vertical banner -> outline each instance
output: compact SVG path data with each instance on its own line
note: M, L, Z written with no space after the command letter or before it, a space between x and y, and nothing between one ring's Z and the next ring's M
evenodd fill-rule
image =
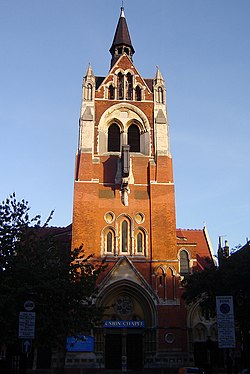
M233 300L233 296L217 296L216 299L217 322L218 332L218 344L219 348L235 348L235 334L234 319Z

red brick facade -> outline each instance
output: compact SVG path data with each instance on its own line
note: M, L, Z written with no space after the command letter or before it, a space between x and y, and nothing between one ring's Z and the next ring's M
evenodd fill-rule
M158 69L155 79L146 80L141 77L128 54L132 47L121 39L114 47L119 52L121 47L131 48L117 59L106 78L95 77L90 66L83 81L83 97L80 121L79 147L76 159L74 194L72 247L83 245L86 254L94 254L95 261L100 261L106 258L107 269L100 280L98 298L96 302L109 308L104 320L118 320L143 321L144 329L118 329L104 328L95 332L95 343L94 362L99 362L99 367L121 369L122 365L128 369L169 366L177 367L186 364L193 364L193 351L189 345L187 314L181 295L183 290L181 283L182 279L195 269L202 269L205 264L205 258L212 256L205 230L176 230L175 199L172 160L169 148L169 139L164 81ZM114 123L119 132L120 149L109 151L111 128ZM129 176L124 175L122 159L122 145L130 144L129 161ZM119 353L114 353L116 360L110 360L110 346L109 338L114 336L114 341L121 339L121 347ZM139 359L134 359L136 348L130 341L131 334L140 347ZM133 140L141 145L133 152ZM132 125L137 129L134 136L130 129ZM119 22L125 22L123 10Z

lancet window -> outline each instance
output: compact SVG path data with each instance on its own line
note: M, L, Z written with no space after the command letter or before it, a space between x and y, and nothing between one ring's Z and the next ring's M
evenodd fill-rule
M108 152L119 152L120 150L120 129L118 125L114 123L110 125L108 129Z
M86 94L85 96L86 100L90 101L93 100L93 87L91 83L88 83L86 87Z
M163 105L164 101L164 98L163 89L160 85L157 90L157 97L158 95L157 100L158 103L162 103Z
M133 124L128 128L128 143L130 146L130 152L140 152L140 131L137 125Z
M132 100L133 98L133 78L131 74L132 73L127 73L126 78L126 99L128 100Z
M108 89L108 99L113 100L115 99L115 90L113 85L111 84Z
M123 100L124 98L124 75L120 72L118 75L118 99Z
M128 252L129 250L129 244L130 240L129 236L130 230L129 224L127 220L123 220L121 224L121 252Z
M114 235L113 231L109 230L107 233L106 238L106 252L108 253L112 253L114 250Z
M124 215L119 217L114 224L114 227L108 226L105 227L102 232L102 254L107 255L138 256L146 256L146 251L147 235L143 228L138 227L134 229L133 219ZM108 220L109 214L106 214L105 217L106 223Z
M181 275L185 275L189 273L190 269L189 264L189 259L188 252L185 250L181 250L180 255L180 273Z
M142 98L141 89L139 86L136 86L135 91L135 100L137 101L141 101Z

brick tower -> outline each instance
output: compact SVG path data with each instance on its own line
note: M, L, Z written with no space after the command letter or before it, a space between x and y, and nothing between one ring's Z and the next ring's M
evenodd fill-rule
M151 262L176 257L176 237L175 204L172 163L169 145L169 138L166 105L166 91L164 81L158 68L154 79L144 79L137 70L132 59L134 51L129 34L123 8L110 51L112 55L111 68L106 77L95 77L90 65L83 80L83 93L80 119L79 144L76 163L74 197L73 238L74 247L84 242L85 252L92 253L97 257L107 256L115 260L122 255L150 267Z
M176 229L175 200L172 160L169 143L168 119L166 105L166 87L161 73L158 67L154 78L148 79L142 77L133 62L134 49L122 6L121 12L110 51L111 55L111 67L106 77L95 76L90 65L83 80L81 109L79 125L79 139L75 170L72 244L75 248L83 243L86 254L94 254L95 261L106 259L108 267L99 285L99 293L95 303L109 307L105 316L102 327L94 331L95 343L94 360L100 367L110 369L140 369L147 367L168 366L172 363L182 362L188 357L187 346L186 313L181 300L180 275L188 272L191 265L199 266L189 246L189 250L180 252L187 240L181 231L177 239Z

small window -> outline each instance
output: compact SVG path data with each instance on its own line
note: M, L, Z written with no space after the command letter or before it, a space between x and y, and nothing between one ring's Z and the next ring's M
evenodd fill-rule
M124 99L124 75L120 72L118 75L118 99Z
M158 87L158 102L163 104L164 102L163 90L162 87Z
M189 272L189 260L187 251L183 250L180 253L180 274L183 275L188 274Z
M126 86L127 90L127 100L132 100L133 96L133 78L131 74L129 72L126 77L127 79L127 88Z
M114 100L114 89L113 85L110 85L108 91L108 99L113 100Z
M121 238L122 248L122 252L128 252L128 231L129 233L128 227L128 223L125 219L122 223L122 231L121 229L122 233Z
M87 100L91 101L93 97L92 96L92 89L93 89L91 84L89 82L87 85Z
M138 86L136 86L135 91L135 97L136 101L141 101L141 88Z
M109 126L108 133L108 152L119 152L120 150L120 129L118 125L114 123Z
M107 234L106 241L106 250L108 253L113 252L113 234L110 230Z
M128 132L128 143L130 146L130 152L140 152L140 132L138 126L134 124L133 124L129 127Z
M130 55L130 51L128 47L127 49L125 46L124 51L127 55Z
M137 243L136 248L137 246L137 251L138 253L142 253L143 251L143 236L141 232L139 232L137 236Z

